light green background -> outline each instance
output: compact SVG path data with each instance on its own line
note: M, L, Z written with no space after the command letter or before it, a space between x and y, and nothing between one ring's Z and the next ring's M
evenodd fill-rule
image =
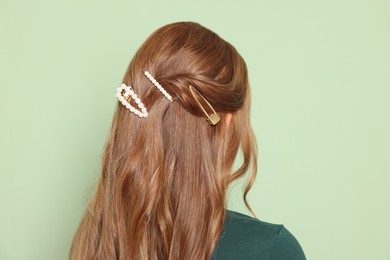
M130 60L141 43L158 27L174 21L196 21L208 27L236 46L248 64L253 95L252 120L259 146L259 176L249 196L249 201L258 217L264 221L284 224L299 240L308 258L318 260L390 260L390 175L390 122L390 2L384 0L342 1L188 1L20 1L0 0L0 84L1 88L0 117L0 260L40 260L65 259L71 240L85 207L85 202L99 175L100 160L116 102L115 89L121 81ZM229 192L229 208L248 214L240 197L241 188L238 182Z

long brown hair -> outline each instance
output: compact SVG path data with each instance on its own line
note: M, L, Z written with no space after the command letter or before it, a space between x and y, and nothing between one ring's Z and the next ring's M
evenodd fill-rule
M247 201L246 196L256 178L257 164L257 144L249 121L250 93L247 68L245 61L233 46L211 30L193 22L176 22L159 28L143 43L131 61L122 82L132 86L149 112L148 118L139 118L119 102L113 117L111 130L103 154L101 175L95 192L75 234L70 251L70 259L210 259L220 236L226 214L226 195L229 184L241 177L251 169L243 194L244 202L251 213L255 216ZM211 125L191 94L189 85L195 86L209 102L222 119L217 125ZM171 104L142 73L148 70L175 100ZM242 165L233 172L233 164L241 146L243 156ZM231 116L230 124L226 118L229 112Z

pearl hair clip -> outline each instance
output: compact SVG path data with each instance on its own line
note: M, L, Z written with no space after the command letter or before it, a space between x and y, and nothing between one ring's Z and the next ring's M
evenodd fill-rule
M128 86L124 83L122 83L120 87L117 88L117 91L116 96L121 103L128 109L133 113L140 117L141 118L147 118L148 116L148 112L144 105L135 93L132 87ZM172 98L169 94L157 81L148 71L145 71L144 74L163 95L171 102L173 102ZM132 97L139 109L136 108L130 104L130 101Z
M171 96L157 81L148 71L145 71L144 74L156 87L170 102L173 102L173 100Z
M117 88L117 91L116 96L123 105L133 113L140 117L141 118L147 118L148 116L148 112L144 105L138 97L134 92L133 88L130 86L125 85L127 84L122 83L120 87ZM139 109L137 109L134 107L129 103L131 99L132 98L133 98ZM123 91L125 91L124 95Z

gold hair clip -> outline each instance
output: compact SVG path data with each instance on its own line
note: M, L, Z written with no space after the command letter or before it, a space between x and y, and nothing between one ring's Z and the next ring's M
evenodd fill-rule
M131 97L130 93L126 92L126 91L124 88L121 93L126 99L126 101L130 103L132 97Z
M211 105L203 95L197 90L196 91L201 95L205 102L206 102L213 112L213 114L209 115L208 114L201 104L198 99L195 95L193 91L193 88L195 88L191 85L189 86L191 93L202 110L207 117L207 121L212 125L216 125L220 120L220 118L219 116Z

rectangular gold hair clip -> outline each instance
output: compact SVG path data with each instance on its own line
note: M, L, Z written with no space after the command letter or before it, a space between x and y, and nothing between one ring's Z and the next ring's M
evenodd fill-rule
M208 114L201 104L195 94L193 90L195 88L191 85L189 86L191 93L202 110L206 116L207 117L207 121L212 125L216 125L220 120L220 118L219 116L211 105L203 95L197 90L196 90L211 109L214 112L210 115Z

